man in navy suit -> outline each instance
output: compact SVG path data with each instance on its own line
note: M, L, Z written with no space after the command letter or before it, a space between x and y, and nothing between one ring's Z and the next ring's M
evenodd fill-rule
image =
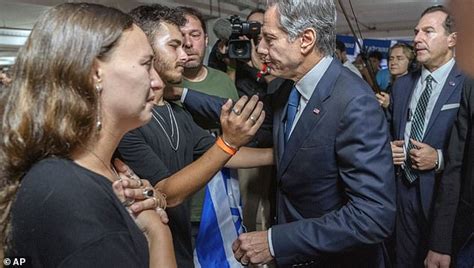
M279 267L383 267L386 261L382 241L392 233L395 220L395 184L388 127L382 110L369 86L333 57L335 37L336 9L333 0L294 0L290 1L278 1L270 5L264 16L263 38L258 47L258 52L262 55L272 74L287 79L272 97L268 119L272 121L277 173L277 224L268 231L252 232L241 235L233 244L234 256L243 264L261 264L275 260ZM219 108L218 104L209 98L191 90L185 90L184 101L188 109L215 117ZM238 115L242 108L234 105L233 112Z
M462 70L472 78L465 80L458 115L451 134L447 155L446 168L439 186L434 209L434 218L431 230L430 249L425 260L425 267L432 268L450 268L450 262L454 262L455 267L474 267L474 168L472 164L474 160L474 78L474 51L472 47L474 40L474 15L474 3L469 0L451 2L451 7L456 18L457 29L460 40L456 48L456 54L457 62Z
M414 42L417 60L422 64L421 70L397 79L393 87L391 104L392 116L392 147L394 163L397 168L397 210L396 235L396 262L398 267L421 267L428 250L429 233L432 214L432 205L437 183L443 172L444 156L452 127L459 105L461 90L464 77L457 68L453 56L453 51L456 44L456 37L452 17L443 6L435 6L427 9L423 12L416 28Z

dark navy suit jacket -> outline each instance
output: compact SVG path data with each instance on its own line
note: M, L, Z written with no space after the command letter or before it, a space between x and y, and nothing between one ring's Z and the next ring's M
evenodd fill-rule
M289 93L293 83L287 80L274 95L271 100L269 113L274 113L269 117L273 122L273 134L277 173L277 225L272 226L272 240L276 261L279 267L290 267L294 265L322 267L380 267L384 265L382 241L390 235L394 227L395 209L395 186L393 164L391 155L389 130L382 110L369 86L362 80L340 64L337 60L333 60L328 69L321 79L296 125L285 147L283 138L284 118ZM207 97L190 91L184 104L193 112L206 113L213 116L217 115L220 109L220 105Z
M454 65L447 79L433 110L424 135L422 142L427 144L436 149L442 149L444 158L446 159L446 151L451 130L458 111L463 82L466 77ZM410 101L418 80L421 75L421 70L406 75L397 79L392 89L391 100L391 132L394 140L403 140L409 111ZM441 177L442 173L437 173L433 170L419 171L421 203L426 220L430 218L433 197L437 180ZM398 165L397 170L397 175L401 177L401 169Z
M430 249L445 254L450 254L454 257L465 243L470 240L474 240L474 133L473 129L474 119L474 79L467 79L464 83L460 109L451 134L446 160L446 168L437 191L438 195L434 207L434 212L430 243Z
M474 133L474 79L467 79L464 83L459 112L452 131L446 158L446 167L438 189L434 210L433 223L431 231L430 249L446 254L450 254L455 258L460 249L469 239L474 241Z

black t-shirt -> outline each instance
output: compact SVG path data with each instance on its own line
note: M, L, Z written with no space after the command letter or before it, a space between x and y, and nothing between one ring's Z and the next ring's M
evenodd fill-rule
M48 158L35 164L24 177L12 207L12 230L6 256L17 256L28 257L29 267L149 267L149 258L147 240L116 196L112 189L111 182L106 178L82 167L70 160L57 158Z
M179 143L176 151L171 147L176 145L177 137L176 131L171 138L171 123L169 111L166 105L162 106L154 106L154 118L147 124L126 134L119 145L119 152L125 163L131 167L137 175L144 179L148 179L152 185L153 185L175 173L191 163L211 147L215 143L215 138L195 123L189 113L181 107L171 102L170 106L175 116L179 132ZM190 198L180 205L172 208L168 208L167 212L170 220L169 225L172 233L174 246L178 267L188 268L193 266L193 255L190 216ZM160 120L162 125L168 133L168 138L156 120Z

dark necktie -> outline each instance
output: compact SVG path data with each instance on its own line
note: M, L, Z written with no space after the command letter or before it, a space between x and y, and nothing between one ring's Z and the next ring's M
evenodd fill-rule
M432 83L433 79L431 75L428 75L425 80L426 84L425 88L420 97L418 101L412 121L410 134L410 138L421 142L423 139L423 130L424 128L426 111L429 101L432 90ZM404 171L406 179L412 184L418 177L417 171L413 169L409 154L410 150L415 148L415 147L410 140L407 147L405 164Z
M289 137L294 121L298 108L299 103L300 95L296 87L293 87L290 93L287 107L286 118L285 132L284 133L285 138L285 142L288 141Z

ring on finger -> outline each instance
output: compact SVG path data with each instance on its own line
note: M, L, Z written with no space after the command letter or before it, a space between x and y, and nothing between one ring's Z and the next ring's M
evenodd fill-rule
M154 189L152 188L145 188L142 193L144 198L146 199L151 198L153 198L155 194L154 191Z
M159 203L156 197L155 197L150 198L154 201L154 207L157 208L158 208Z
M133 199L129 199L127 198L126 200L122 202L122 205L126 207L128 207L135 203L135 200Z
M129 170L128 171L126 175L127 177L131 179L135 174L134 175L133 171Z
M237 108L233 107L235 108L232 108L232 112L237 115L240 115L241 113L241 111Z
M256 123L256 119L253 115L249 117L249 119L254 125Z

